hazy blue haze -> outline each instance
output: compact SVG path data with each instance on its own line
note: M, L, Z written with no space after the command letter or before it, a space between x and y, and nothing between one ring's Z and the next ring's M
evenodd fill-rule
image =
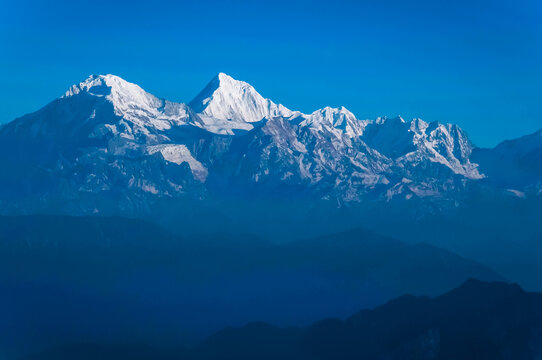
M150 92L166 99L189 102L214 74L221 71L251 83L264 95L291 108L309 112L326 105L344 105L361 118L400 114L408 118L413 117L456 123L465 128L477 145L491 146L503 139L523 135L541 128L542 90L542 3L535 0L503 1L365 1L275 1L266 3L251 1L75 1L0 0L0 123L38 109L65 91L71 84L82 80L92 73L113 73L140 85Z

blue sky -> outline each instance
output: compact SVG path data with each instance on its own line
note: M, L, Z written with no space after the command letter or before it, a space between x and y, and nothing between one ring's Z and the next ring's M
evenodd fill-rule
M275 1L271 2L241 1L72 1L0 0L0 123L38 109L90 74L113 73L138 84L155 95L172 100L188 102L203 88L213 75L221 71L252 84L263 95L290 108L308 112L324 106L345 106L361 118L398 115L456 123L465 129L478 146L492 146L504 139L520 136L542 128L542 4L539 0L491 1L397 1Z

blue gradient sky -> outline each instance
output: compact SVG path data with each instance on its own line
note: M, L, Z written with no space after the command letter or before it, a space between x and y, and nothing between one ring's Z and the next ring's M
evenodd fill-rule
M398 115L457 123L466 130L477 145L491 146L504 139L520 136L542 128L542 4L539 0L491 1L333 1L206 1L176 2L159 0L133 1L73 1L0 0L0 123L38 109L90 74L113 73L138 84L151 93L171 100L189 102L215 73L222 71L252 84L263 95L294 109L309 112L321 107L344 105L361 118Z

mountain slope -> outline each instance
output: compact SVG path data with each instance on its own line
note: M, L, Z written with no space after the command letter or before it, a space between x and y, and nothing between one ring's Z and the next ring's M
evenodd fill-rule
M492 149L477 149L473 158L481 164L482 171L488 174L489 180L500 186L508 188L514 193L519 196L525 196L525 191L530 192L534 192L537 196L542 190L542 154L542 129L532 134L517 139L504 141Z

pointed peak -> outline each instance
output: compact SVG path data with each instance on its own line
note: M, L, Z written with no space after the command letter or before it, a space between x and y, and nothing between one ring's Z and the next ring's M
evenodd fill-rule
M216 78L220 81L238 81L231 76L223 72L219 72L216 76Z
M223 72L220 72L213 77L203 91L207 90L207 92L218 90L219 88L236 87L252 87L251 85L243 81L238 80L227 74Z
M242 87L249 88L253 90L257 95L257 93L248 83L236 80L232 77L222 72L220 72L212 78L210 82L205 87L189 104L196 112L200 112L204 111L208 104L216 93L228 94L231 96L239 96L239 94L235 94L235 92L240 92Z
M208 84L189 104L194 111L204 116L222 120L232 120L244 122L252 122L259 121L266 117L285 116L291 115L291 111L263 97L249 84L243 81L237 80L224 73L219 72Z
M345 107L343 106L341 106L338 108L337 109L340 114L348 115L347 116L355 117L353 113Z
M234 78L226 73L220 72L214 78L209 84L216 84L216 89L220 89L224 91L238 91L242 89L247 89L249 88L256 92L254 88L248 83Z

